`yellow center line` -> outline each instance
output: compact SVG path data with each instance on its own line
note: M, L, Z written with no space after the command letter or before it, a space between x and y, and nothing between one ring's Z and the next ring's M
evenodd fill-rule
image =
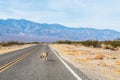
M7 69L13 65L20 61L33 52L33 50L31 53L31 51L23 55L12 61L8 63L1 67L0 68L0 73Z

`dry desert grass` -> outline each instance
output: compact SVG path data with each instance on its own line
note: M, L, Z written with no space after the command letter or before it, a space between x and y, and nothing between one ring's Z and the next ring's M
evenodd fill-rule
M21 49L32 46L34 44L28 44L26 45L17 45L5 47L1 47L0 50L0 54L4 54L9 52Z
M120 51L116 51L100 48L85 47L80 45L75 45L59 44L54 44L50 46L55 49L55 50L59 52L61 57L72 64L79 69L84 73L92 80L120 80Z

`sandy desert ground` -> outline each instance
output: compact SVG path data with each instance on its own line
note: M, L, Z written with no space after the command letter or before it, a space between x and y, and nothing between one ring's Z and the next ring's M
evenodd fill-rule
M55 49L58 53L59 52L61 57L67 61L72 64L77 68L87 75L91 80L120 80L120 51L114 51L105 49L97 48L86 47L79 45L75 45L59 44L54 44L50 46Z
M23 45L17 45L5 47L0 48L0 55L3 54L13 51L21 49L35 45L36 44L27 44Z

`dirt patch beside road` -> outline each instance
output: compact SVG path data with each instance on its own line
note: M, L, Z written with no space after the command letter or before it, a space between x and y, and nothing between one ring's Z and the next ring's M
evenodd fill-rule
M35 45L33 44L27 44L25 45L17 45L5 47L1 47L0 50L0 55L2 54L6 54L5 53L17 50L21 49Z
M77 68L87 75L90 79L95 80L119 80L120 78L120 52L118 51L106 50L108 49L95 48L80 46L71 45L61 44L54 44L50 46L53 48L58 52L59 52L61 57L72 64Z

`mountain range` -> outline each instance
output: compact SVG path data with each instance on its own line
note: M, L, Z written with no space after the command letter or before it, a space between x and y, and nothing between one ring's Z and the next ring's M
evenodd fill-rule
M59 40L73 40L77 41L82 40L113 40L119 38L120 38L120 32L114 31L115 30L105 29L101 29L85 28L72 28L58 24L56 24L38 23L23 19L18 20L14 19L8 19L6 20L0 19L0 41L8 41L12 40L23 41L42 41L49 42Z

